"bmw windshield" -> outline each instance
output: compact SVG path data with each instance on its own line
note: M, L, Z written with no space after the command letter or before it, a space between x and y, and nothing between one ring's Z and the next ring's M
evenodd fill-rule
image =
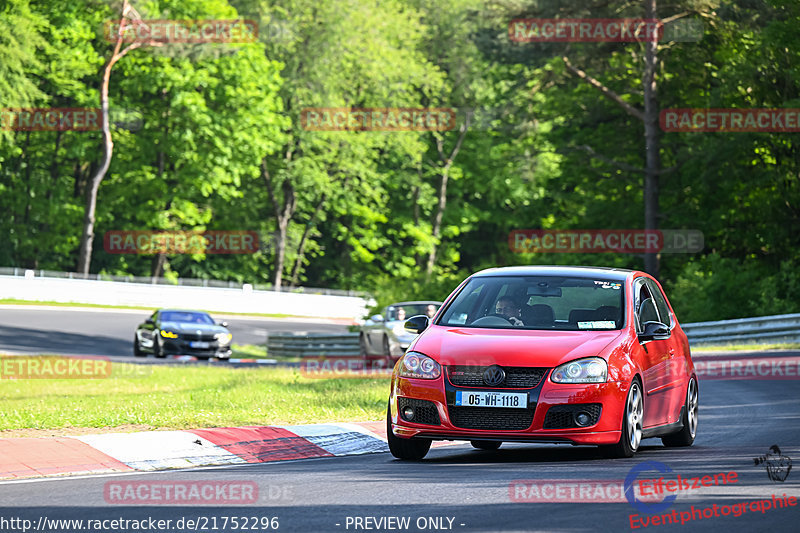
M448 307L440 320L438 325L451 326L514 329L585 330L606 330L619 329L623 326L624 289L622 280L568 277L538 276L479 276L471 279Z

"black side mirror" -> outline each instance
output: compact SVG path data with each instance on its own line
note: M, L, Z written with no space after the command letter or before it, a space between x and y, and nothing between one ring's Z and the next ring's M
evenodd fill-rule
M145 321L146 324L154 324L154 319L153 321L152 317L148 317Z
M415 334L419 334L427 328L429 324L429 318L425 315L417 315L408 319L404 324L404 328L407 332Z
M225 321L220 321L216 323L221 326L226 328L228 327L228 323Z
M669 328L663 323L655 321L649 321L644 323L644 331L638 335L640 342L669 338L670 333Z

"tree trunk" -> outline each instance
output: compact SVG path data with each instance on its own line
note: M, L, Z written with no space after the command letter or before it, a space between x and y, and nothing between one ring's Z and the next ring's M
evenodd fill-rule
M151 42L133 42L121 50L122 38L127 16L138 23L142 21L137 12L130 5L128 0L123 0L122 13L119 22L119 31L112 54L104 68L103 78L101 86L101 107L104 148L101 164L91 179L87 191L86 203L78 265L78 272L85 275L89 273L93 243L97 196L100 184L104 178L109 168L113 152L113 144L111 136L109 120L109 104L108 93L111 71L115 63L130 51L146 44L159 45L163 43Z
M437 210L434 216L432 232L434 240L433 245L428 258L426 269L426 280L430 279L434 268L439 246L439 242L443 217L447 201L447 189L449 178L449 171L459 151L470 124L470 118L468 114L460 129L458 138L454 147L449 156L445 156L443 149L443 141L442 137L436 137L437 150L442 163L441 178Z
M658 230L659 208L659 177L662 172L660 157L659 111L657 99L656 71L658 63L658 37L645 35L645 65L642 80L644 95L644 111L629 104L618 94L580 69L573 66L565 55L562 59L568 70L600 91L603 95L616 103L630 115L642 121L644 126L645 148L645 169L635 169L644 174L643 193L645 230ZM647 252L644 256L644 270L654 276L659 276L659 254ZM645 0L645 19L657 19L657 0ZM616 164L620 167L629 170L628 165ZM594 152L589 148L590 155Z
M659 175L661 163L660 158L659 110L657 100L657 85L655 77L657 64L658 39L647 39L645 43L645 67L643 79L644 103L644 119L646 162L644 184L644 221L646 230L657 230L659 213ZM659 272L659 255L655 253L645 253L645 271L658 278ZM656 0L646 0L646 19L657 19L657 12Z
M298 247L298 253L293 268L290 283L290 287L295 287L298 279L300 270L304 256L304 251L308 236L315 224L317 216L328 195L323 193L306 225Z
M267 162L266 157L262 159L261 170L262 178L264 179L273 208L276 219L276 230L274 234L274 242L276 250L275 269L273 286L273 290L277 291L281 291L284 264L285 260L285 250L287 237L288 225L296 209L296 194L292 185L288 180L284 180L281 185L283 194L280 204L276 196L272 179L267 166Z
M118 38L113 54L105 66L101 88L101 105L103 140L103 158L100 166L91 179L87 190L86 203L78 267L78 272L85 275L89 274L94 235L94 231L97 196L100 184L109 168L113 150L113 142L111 136L108 113L109 109L108 92L111 70L115 62L121 43L121 38Z

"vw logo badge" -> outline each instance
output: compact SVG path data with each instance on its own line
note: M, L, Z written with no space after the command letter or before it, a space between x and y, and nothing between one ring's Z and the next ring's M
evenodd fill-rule
M504 370L500 366L494 365L489 367L484 371L483 376L483 380L486 385L491 386L496 386L502 383L505 379L506 375Z

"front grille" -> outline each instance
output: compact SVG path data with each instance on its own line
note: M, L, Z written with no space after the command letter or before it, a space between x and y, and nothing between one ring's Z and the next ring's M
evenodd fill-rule
M537 386L548 370L547 368L526 367L502 367L506 374L505 380L501 384L492 386L492 388L533 388ZM447 369L449 379L452 384L457 386L474 387L487 387L483 380L483 375L488 366L448 366Z
M407 421L420 424L433 425L440 425L441 423L436 405L432 402L423 400L401 397L398 400L398 409L402 418ZM413 420L407 420L403 414L403 409L408 406L414 407L414 416Z
M215 333L208 334L186 333L182 333L178 336L183 340L188 341L200 341L211 342L215 340Z
M523 430L529 428L532 424L534 413L534 409L496 408L457 406L447 406L450 420L453 425L460 428L471 429L504 430Z
M544 429L557 429L568 428L587 427L596 424L599 419L603 405L596 403L590 404L579 404L557 405L550 408L547 412L543 426ZM583 411L590 416L590 422L583 426L578 425L575 420L575 416Z

